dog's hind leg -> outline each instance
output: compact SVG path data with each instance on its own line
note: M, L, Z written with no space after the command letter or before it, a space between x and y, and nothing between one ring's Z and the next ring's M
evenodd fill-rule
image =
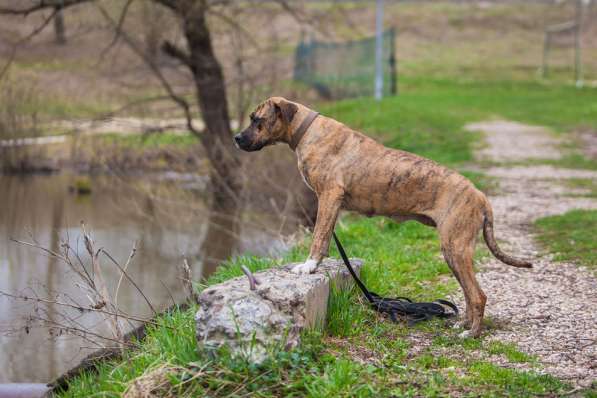
M313 240L311 245L309 257L305 263L296 266L291 270L295 273L300 274L313 273L323 258L327 256L331 237L342 202L344 191L339 188L332 188L318 196L318 207L317 218L313 236Z
M478 283L473 270L473 257L474 253L476 236L480 228L481 221L477 222L477 216L465 217L461 216L453 217L447 222L442 224L440 228L440 235L442 252L450 268L454 274L464 292L466 303L466 312L465 325L470 325L470 331L466 334L473 337L477 337L481 334L482 323L486 301L486 297Z

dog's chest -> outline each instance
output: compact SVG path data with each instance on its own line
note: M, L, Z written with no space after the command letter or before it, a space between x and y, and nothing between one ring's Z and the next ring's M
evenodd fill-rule
M298 163L298 169L301 176L305 184L313 191L315 191L309 177L310 175L309 170L306 163L304 162L299 158Z

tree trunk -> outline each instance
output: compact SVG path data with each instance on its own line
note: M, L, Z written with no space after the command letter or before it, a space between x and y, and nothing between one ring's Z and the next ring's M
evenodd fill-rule
M54 15L53 22L54 26L55 38L56 43L61 45L66 44L65 30L63 12L62 7L56 7L56 14Z
M180 9L184 24L183 28L187 42L189 57L189 64L194 80L199 107L205 124L205 132L199 136L211 164L211 176L212 197L210 223L215 224L213 228L226 227L217 234L220 240L218 254L220 260L225 253L220 249L229 247L228 256L232 253L237 242L238 230L238 216L241 209L240 204L240 195L242 187L239 176L240 154L233 144L225 85L222 69L213 50L209 29L207 25L205 4L193 2L185 9ZM208 246L215 242L206 242Z

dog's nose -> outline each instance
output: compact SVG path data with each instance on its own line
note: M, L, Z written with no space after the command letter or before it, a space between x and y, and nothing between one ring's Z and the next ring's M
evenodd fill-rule
M241 134L238 134L234 136L234 139L237 144L240 144L242 140L242 138Z

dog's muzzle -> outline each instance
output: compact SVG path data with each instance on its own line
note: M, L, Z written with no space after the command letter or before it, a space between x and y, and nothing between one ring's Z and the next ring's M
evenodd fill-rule
M248 152L257 151L263 148L265 146L262 144L253 145L251 138L247 135L241 133L234 136L234 140L235 144L238 148Z

